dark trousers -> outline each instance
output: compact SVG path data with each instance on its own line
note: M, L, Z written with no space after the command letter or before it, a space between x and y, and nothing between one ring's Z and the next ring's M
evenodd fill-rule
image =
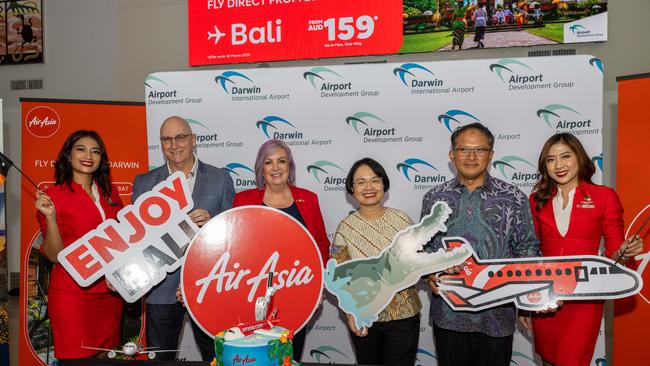
M177 349L180 335L182 329L183 319L186 311L180 302L175 304L146 304L146 329L147 347L157 347L163 350L173 350ZM191 320L195 340L200 351L203 361L212 361L215 356L213 339L207 335ZM174 360L176 357L176 352L160 352L156 354L156 360Z
M296 362L301 362L301 358L306 338L306 328L303 328L301 331L294 333L294 337L292 341L293 351L293 360L298 361Z
M492 337L482 333L474 332L458 332L437 327L434 323L433 328L437 357L438 355L438 366L509 366L512 356L512 350L513 336L499 337Z
M385 322L375 322L368 330L368 335L364 337L359 337L351 333L353 343L357 360L357 364L382 365L396 365L413 366L415 361L419 338L419 330L420 324L419 315L404 319Z

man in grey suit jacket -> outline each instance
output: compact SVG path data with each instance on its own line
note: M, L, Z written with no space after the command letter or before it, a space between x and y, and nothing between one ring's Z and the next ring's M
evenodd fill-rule
M157 184L176 171L184 172L191 190L195 208L189 213L190 218L200 227L216 215L232 207L235 192L233 182L227 171L201 162L194 154L196 139L188 122L181 117L171 116L164 121L160 130L161 147L167 161L165 165L135 178L133 189L132 201L136 200L142 193L149 191ZM180 269L169 274L165 280L151 290L145 301L147 312L146 318L147 346L162 349L176 349L178 342L185 310L183 305L176 300L176 292L180 285ZM204 361L211 361L214 357L213 339L207 335L192 321L194 336ZM172 352L158 353L157 358L173 360L176 354Z

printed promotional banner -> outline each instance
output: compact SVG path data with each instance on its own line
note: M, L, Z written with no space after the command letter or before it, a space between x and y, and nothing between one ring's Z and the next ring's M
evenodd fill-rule
M488 126L495 135L495 149L490 174L520 188L528 195L539 177L535 163L545 140L561 130L578 136L597 167L594 181L602 181L602 63L595 56L573 56L475 60L361 65L278 68L239 70L234 69L153 73L145 81L149 159L152 167L164 164L159 139L160 124L169 116L178 115L188 120L197 138L197 155L202 161L229 170L237 191L255 188L254 162L259 146L270 138L281 138L291 147L296 166L296 184L317 193L328 233L331 240L339 222L355 207L345 191L345 179L349 168L356 160L368 156L380 161L390 178L390 188L384 204L404 211L415 221L419 221L423 196L429 189L454 177L455 173L448 157L451 131L458 126L478 121ZM330 295L309 324L304 362L354 363L354 355L336 298ZM428 320L428 294L423 290L420 295L424 303L421 326L419 364L436 365L435 352ZM535 365L531 345L524 336L516 334L513 360L523 366ZM604 333L595 351L594 359L605 358Z
M261 60L279 60L350 56L368 54L384 54L397 52L401 45L401 0L384 0L380 2L369 0L209 0L190 0L188 4L190 65L198 65L251 62Z
M639 153L647 150L650 133L650 118L647 112L647 102L650 97L650 74L644 74L618 78L618 128L617 151L617 179L616 188L625 209L626 238L638 233L646 243L646 251L650 240L650 224L645 223L650 217L650 186L644 182L650 181L650 171L640 162ZM650 290L646 288L641 291L640 296L616 301L615 305L613 359L616 365L638 364L640 360L647 359L647 347L644 338L639 336L638 330L641 325L650 323ZM638 269L645 281L650 281L650 271L647 266L650 261L650 255L647 253L636 258L640 263Z
M65 139L73 132L80 129L91 129L97 131L106 144L111 168L111 177L118 190L123 203L129 205L134 176L148 170L146 140L145 110L142 103L99 102L34 99L22 99L22 157L13 161L20 161L20 167L42 190L54 184L54 163ZM49 265L39 251L43 240L35 215L35 188L23 177L21 187L20 319L19 358L21 365L51 365L55 363L47 313L47 292L49 276ZM16 174L16 170L9 173Z
M350 1L342 0L189 0L188 6L189 63L193 66L219 64L386 54L446 51L475 48L499 48L603 41L607 41L607 1L528 1L507 2L491 0L480 2L486 6L480 9L477 0L465 0L461 7L456 0L385 0L381 1L363 0ZM460 44L452 45L453 38L461 40Z

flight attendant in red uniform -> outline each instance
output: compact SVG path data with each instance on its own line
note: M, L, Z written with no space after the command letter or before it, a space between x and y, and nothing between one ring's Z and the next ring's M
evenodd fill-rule
M595 171L595 167L578 139L569 133L560 133L549 138L543 147L538 162L540 177L530 197L530 202L536 231L541 244L540 248L544 256L598 255L601 238L605 239L605 255L623 264L643 251L643 241L639 238L624 239L623 210L619 198L613 189L592 183L591 178ZM574 365L587 366L591 362L602 319L604 301L566 301L556 312L532 315L532 326L536 351L542 358L545 365Z
M82 348L82 345L89 347L112 348L120 344L120 328L123 302L120 297L109 290L104 278L87 287L81 287L74 280L57 262L57 256L59 252L107 219L115 219L118 211L123 207L116 188L111 186L109 179L109 162L105 146L98 134L93 131L80 130L73 133L65 141L59 153L55 166L55 177L56 185L43 192L38 191L36 200L37 218L44 238L41 249L42 254L54 263L48 290L49 305L48 309L53 336L55 357L65 363L65 359L75 359L95 356L99 351Z

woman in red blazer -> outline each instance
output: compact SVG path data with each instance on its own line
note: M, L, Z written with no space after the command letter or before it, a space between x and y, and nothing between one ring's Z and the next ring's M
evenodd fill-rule
M48 291L48 312L53 336L55 357L64 363L65 359L85 358L95 356L98 351L81 347L112 348L119 345L122 308L121 298L108 290L106 282L102 279L87 287L81 287L74 280L58 263L57 256L59 252L107 219L115 219L122 205L117 189L111 186L109 179L109 162L105 146L99 135L93 131L79 130L70 135L63 144L55 164L55 185L44 192L38 191L35 206L37 210L37 217L44 240L40 250L54 265L51 273Z
M244 191L237 193L234 198L233 207L248 205L263 205L275 208L289 214L302 224L311 234L318 246L324 265L329 258L329 249L330 245L319 204L317 195L310 191L295 186L295 164L289 147L281 140L271 139L260 146L255 163L256 184L257 188ZM305 329L295 334L293 339L294 353L294 359L300 361L305 339Z
M578 139L569 133L560 133L549 138L543 147L538 162L540 177L529 199L537 234L541 244L541 250L544 256L598 255L601 238L605 239L605 256L623 263L643 251L643 241L636 237L629 241L624 241L623 209L615 191L608 187L593 184L591 178L595 171L595 167ZM533 315L532 322L536 352L542 357L545 365L588 365L591 361L602 318L604 301L567 301L556 312Z

